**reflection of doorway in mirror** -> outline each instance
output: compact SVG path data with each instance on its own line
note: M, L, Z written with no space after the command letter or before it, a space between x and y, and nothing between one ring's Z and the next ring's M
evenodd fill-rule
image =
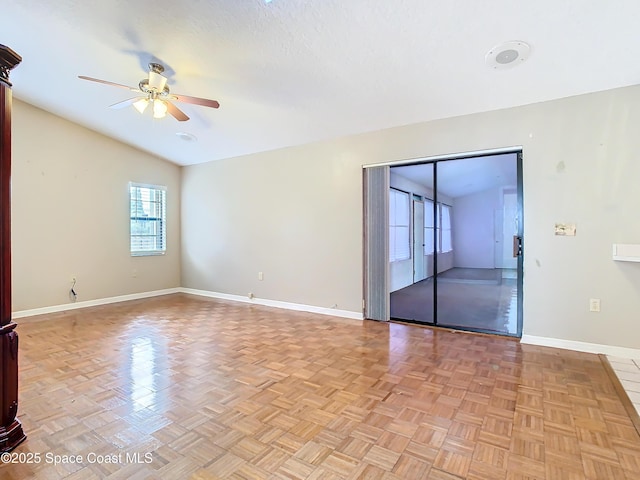
M518 235L518 205L516 192L509 192L505 191L503 194L503 255L502 267L506 269L517 269L517 257L513 257L513 237Z

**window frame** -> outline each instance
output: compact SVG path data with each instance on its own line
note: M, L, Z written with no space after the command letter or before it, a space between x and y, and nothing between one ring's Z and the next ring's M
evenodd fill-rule
M166 186L141 183L137 182L129 182L128 186L129 206L129 250L132 257L152 256L165 255L167 248L166 221L166 194L167 190ZM160 213L154 216L148 217L134 215L134 201L142 201L134 198L134 189L146 189L150 191L154 199L149 201L159 206ZM159 230L153 235L134 233L134 222L146 221L159 222ZM139 239L145 237L151 237L156 239L153 243L155 248L143 249L134 249L134 240Z

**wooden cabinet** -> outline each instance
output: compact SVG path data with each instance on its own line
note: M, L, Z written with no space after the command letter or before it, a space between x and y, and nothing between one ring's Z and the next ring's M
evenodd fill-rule
M18 336L16 332L16 325L12 320L11 281L11 127L12 99L11 84L9 80L10 71L21 62L21 57L6 46L0 45L0 451L5 452L13 449L26 438L21 424L17 418L18 400Z

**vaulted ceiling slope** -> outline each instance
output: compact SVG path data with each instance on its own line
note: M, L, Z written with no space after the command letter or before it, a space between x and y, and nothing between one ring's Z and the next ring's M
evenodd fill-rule
M104 0L96 3L83 0L23 0L3 3L0 15L0 41L23 56L23 62L12 74L14 97L181 165L193 164L441 118L515 106L640 83L640 43L637 32L640 4L638 0L437 1L433 0L158 0ZM153 119L148 110L143 116L131 108L115 110L107 106L136 95L126 90L77 79L81 74L135 87L147 74L150 60L163 63L171 92L214 99L222 105L217 110L191 105L179 105L192 120L178 123L174 118ZM509 40L523 40L532 46L529 60L511 69L495 70L485 64L485 54L496 45ZM176 132L197 136L197 141L185 142Z

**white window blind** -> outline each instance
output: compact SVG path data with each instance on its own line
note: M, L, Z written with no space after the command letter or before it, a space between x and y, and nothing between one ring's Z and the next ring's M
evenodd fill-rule
M452 240L451 217L451 207L444 204L440 204L441 220L441 252L447 252L452 251Z
M390 189L389 208L389 234L390 238L389 249L389 254L390 262L410 259L410 198L408 193L402 192L394 189Z
M452 207L441 203L437 203L436 213L438 221L436 226L434 219L434 205L433 201L425 199L425 207L424 214L425 218L424 227L424 255L432 254L436 251L441 253L452 251L452 232L451 223ZM436 243L434 247L434 228L436 228Z
M166 187L159 186L129 183L130 201L130 251L132 256L161 255L166 252Z
M433 254L435 250L434 239L434 230L435 226L434 217L434 202L425 198L424 203L424 254L429 255Z

